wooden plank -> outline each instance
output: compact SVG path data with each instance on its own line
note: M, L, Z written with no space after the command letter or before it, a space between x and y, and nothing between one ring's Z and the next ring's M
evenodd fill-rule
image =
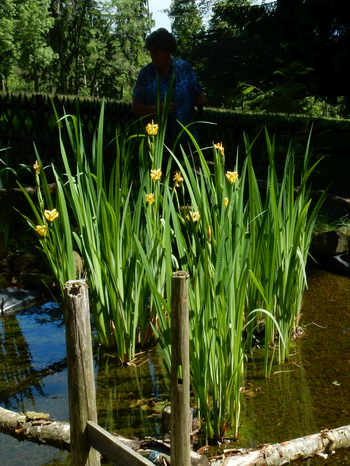
M71 445L72 464L82 466L100 466L100 457L97 451L90 447L86 432L86 424L88 420L97 421L97 415L92 346L88 287L85 280L72 280L65 283L65 308L66 340L68 375L68 389Z
M190 466L191 462L190 451L190 373L189 350L189 321L188 298L188 283L189 273L182 271L176 271L172 277L171 326L171 347L172 351L171 368L171 464L174 466Z
M134 451L96 423L89 420L87 423L87 433L90 444L106 458L111 461L115 462L116 466L154 466L154 464L146 458Z

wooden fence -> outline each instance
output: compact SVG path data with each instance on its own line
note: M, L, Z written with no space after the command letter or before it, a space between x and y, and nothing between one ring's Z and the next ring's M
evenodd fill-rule
M117 465L126 466L153 465L150 461L121 442L114 436L97 424L97 415L92 348L88 287L85 280L74 280L65 283L65 314L69 401L72 463L77 466L100 466L100 455L112 461ZM171 399L171 466L190 466L191 462L190 453L190 393L189 342L188 285L188 273L179 271L174 273L172 279L172 360L171 383L172 388Z

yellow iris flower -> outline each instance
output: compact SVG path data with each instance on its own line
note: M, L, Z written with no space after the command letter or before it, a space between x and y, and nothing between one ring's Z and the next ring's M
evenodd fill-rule
M146 127L146 131L149 136L156 136L158 132L159 128L158 124L154 123L153 119L152 122L147 124Z
M155 181L153 182L160 180L162 176L162 172L160 168L158 169L151 169L150 174L152 181Z
M46 237L47 233L48 233L48 229L47 225L36 225L35 229L38 234L42 237Z
M33 169L35 170L36 175L39 175L40 173L40 163L39 165L38 161L37 159L33 165Z
M218 143L214 144L214 148L218 150L221 154L222 156L226 155L224 153L224 147L221 141L220 143Z
M146 202L150 204L151 206L155 201L155 197L154 193L149 193L145 195L145 198Z
M52 222L59 216L59 212L55 209L51 210L45 210L44 213L45 218L50 222Z
M194 223L199 221L200 219L200 213L197 211L191 211L190 214L191 219Z
M237 171L227 171L225 177L226 175L226 179L232 184L236 182L239 176Z
M175 172L174 177L173 175L173 180L175 183L175 188L180 187L184 180L182 176L181 172Z

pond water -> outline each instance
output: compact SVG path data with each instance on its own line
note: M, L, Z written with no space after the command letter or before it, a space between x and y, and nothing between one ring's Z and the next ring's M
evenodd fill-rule
M313 269L309 275L309 289L304 296L302 324L306 332L296 342L293 356L287 364L274 367L270 380L264 379L262 361L257 357L248 364L248 376L242 401L242 409L240 437L234 446L252 447L262 443L272 443L302 436L328 428L350 424L350 279ZM17 411L32 410L49 413L58 420L68 420L64 329L60 309L47 305L0 318L0 406ZM141 356L137 367L120 368L112 357L106 357L95 364L99 423L110 431L130 437L158 436L162 434L163 429L159 413L167 397L167 380L155 350ZM69 464L69 454L50 447L19 441L0 433L1 466L24 464L28 466ZM310 459L302 464L350 465L350 450L337 453L326 460L319 458Z
M302 314L302 324L306 333L296 341L294 355L288 363L280 367L274 367L270 380L265 380L260 361L251 362L248 369L248 392L242 404L242 425L239 443L245 446L253 446L263 443L272 443L299 437L328 428L333 428L350 424L350 278L335 275L319 270L313 270L309 277L309 288L304 296ZM350 451L341 451L326 460L327 465L350 465ZM323 459L315 458L302 464L326 464Z

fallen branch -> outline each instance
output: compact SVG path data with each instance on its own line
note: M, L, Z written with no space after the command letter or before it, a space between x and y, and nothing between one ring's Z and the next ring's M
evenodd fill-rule
M42 413L28 412L24 414L19 414L0 407L0 431L8 434L20 440L27 440L38 443L50 445L62 449L70 449L70 430L69 423L61 422L50 419L50 415L46 413Z
M243 453L237 450L234 455L228 456L219 460L210 461L211 466L278 466L288 464L293 461L309 458L316 455L324 456L333 453L337 449L350 447L350 425L345 426L330 430L326 429L318 433L276 444L270 445L265 445L261 448L247 453Z
M67 422L61 422L50 419L50 415L46 413L27 412L23 414L19 414L9 410L0 407L0 432L8 434L20 440L26 440L41 444L53 446L61 449L70 450L70 424ZM158 453L158 451L154 451L154 443L153 439L148 440L131 440L121 436L113 434L116 439L137 452L147 457L154 453ZM207 457L191 450L191 466L210 466ZM166 461L170 453L170 449L165 453L159 455ZM166 446L159 441L160 448Z

